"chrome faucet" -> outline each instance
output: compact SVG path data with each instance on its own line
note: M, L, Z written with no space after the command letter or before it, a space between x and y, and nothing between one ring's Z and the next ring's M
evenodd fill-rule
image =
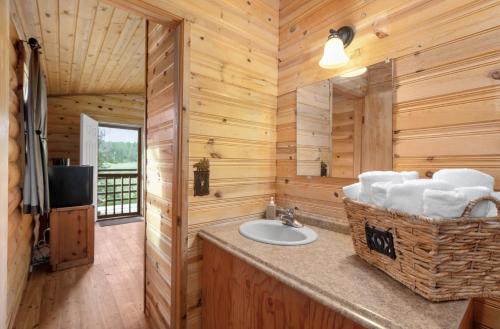
M285 210L286 213L280 215L280 219L282 223L282 224L297 228L300 228L304 226L303 224L298 221L294 218L294 209L290 208L289 208Z

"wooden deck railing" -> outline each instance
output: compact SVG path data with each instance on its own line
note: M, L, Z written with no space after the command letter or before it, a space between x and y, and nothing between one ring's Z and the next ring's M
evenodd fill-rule
M140 213L139 190L139 180L137 172L125 172L121 170L107 170L105 171L99 171L98 176L98 219L138 215Z

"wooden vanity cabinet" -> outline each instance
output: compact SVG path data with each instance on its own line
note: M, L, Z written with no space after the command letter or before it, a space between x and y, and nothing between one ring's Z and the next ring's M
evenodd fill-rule
M202 313L203 325L204 329L237 328L253 328L257 329L276 328L333 329L362 329L362 326L317 302L250 265L213 244L207 241L203 241L203 252L204 256L202 282Z
M474 328L489 329L500 329L500 298L491 298L487 299L483 298L474 299L474 314L473 316Z

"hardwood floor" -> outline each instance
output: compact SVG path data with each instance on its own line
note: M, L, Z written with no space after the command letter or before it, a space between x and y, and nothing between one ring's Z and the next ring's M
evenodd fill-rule
M144 231L144 222L102 227L95 225L95 264L74 268L59 272L51 273L46 270L39 270L32 275L29 281L14 325L15 329L37 328L42 329L98 329L102 328L111 329L146 329L150 328L143 312Z

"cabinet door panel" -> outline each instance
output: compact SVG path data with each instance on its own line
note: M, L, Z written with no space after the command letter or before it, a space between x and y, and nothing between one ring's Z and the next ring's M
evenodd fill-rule
M213 329L219 328L240 329L276 329L280 328L315 329L359 329L363 327L318 303L294 289L259 270L240 259L226 252L210 242L203 241L203 252L204 256L202 281L203 321L204 328Z

